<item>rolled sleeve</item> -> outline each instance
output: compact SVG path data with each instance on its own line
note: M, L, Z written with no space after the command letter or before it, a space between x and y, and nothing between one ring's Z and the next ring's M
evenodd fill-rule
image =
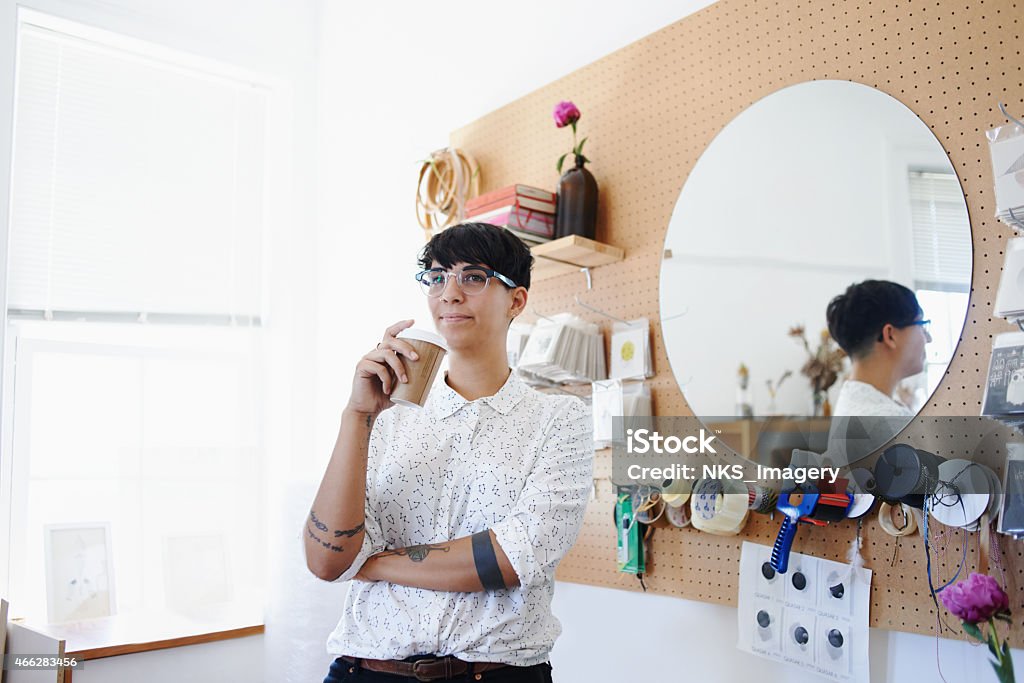
M382 534L375 519L371 516L368 504L365 515L363 540L359 551L347 570L332 582L339 582L351 580L358 572L370 556L385 549L382 540Z
M573 399L557 412L549 425L535 464L511 513L492 528L498 543L512 565L523 587L552 580L556 566L575 542L583 521L588 495L592 485L593 457L592 426L588 408L579 399Z

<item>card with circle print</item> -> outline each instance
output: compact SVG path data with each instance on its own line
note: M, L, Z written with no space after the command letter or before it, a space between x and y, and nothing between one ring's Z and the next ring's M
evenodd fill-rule
M746 619L746 627L752 631L751 639L753 648L760 651L776 652L780 650L783 631L782 608L777 604L765 604L745 615Z
M785 599L789 602L794 602L807 605L814 606L818 598L818 559L800 554L791 554L788 569L785 575Z
M759 596L765 596L774 601L780 601L784 598L787 576L776 571L771 565L772 548L768 546L758 546L755 576L755 593Z
M851 615L854 593L859 587L851 580L847 567L829 568L822 567L820 575L823 582L819 596L818 606L820 612L846 617Z
M791 663L811 665L815 665L815 648L816 618L814 614L799 610L785 609L783 615L782 649L784 661Z
M862 567L855 571L847 564L792 552L786 573L766 573L763 566L771 553L771 547L744 541L741 553L738 604L738 648L753 655L780 662L844 683L869 683L868 648L868 626L871 571Z
M615 323L612 328L609 377L621 379L640 379L653 376L651 359L650 336L650 323L645 317L637 320Z
M816 658L820 665L838 673L849 673L850 659L849 654L851 646L849 630L849 626L845 621L822 618L818 620L816 629L812 637L816 650Z

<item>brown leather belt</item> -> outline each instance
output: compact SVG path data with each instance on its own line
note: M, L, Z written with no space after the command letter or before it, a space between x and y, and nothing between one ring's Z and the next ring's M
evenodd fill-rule
M467 662L452 656L420 659L412 662L396 660L383 660L356 658L342 655L341 659L355 666L373 671L414 678L419 681L445 680L466 674L471 665L473 674L481 674L485 672L510 666L504 663L488 662ZM477 681L482 678L477 676Z

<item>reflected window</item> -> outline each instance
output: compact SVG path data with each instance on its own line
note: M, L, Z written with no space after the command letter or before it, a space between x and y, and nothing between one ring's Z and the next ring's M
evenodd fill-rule
M913 241L913 272L915 293L926 317L931 320L930 331L932 341L927 348L924 384L916 392L921 403L933 392L944 375L959 340L968 305L971 278L972 250L969 221L964 205L962 191L955 174L916 170L911 170L908 175Z

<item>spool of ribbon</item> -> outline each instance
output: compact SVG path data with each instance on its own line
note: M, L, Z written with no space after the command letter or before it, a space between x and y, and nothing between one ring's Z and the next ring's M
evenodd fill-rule
M978 530L979 521L988 510L993 497L992 480L996 477L986 466L964 459L950 459L940 464L938 471L938 483L929 503L929 511L934 519L947 526L963 528L970 531Z
M938 477L938 466L941 459L926 451L916 449L907 444L895 444L884 451L874 466L875 494L883 500L892 503L904 503L918 509L923 509L926 495L930 495Z
M910 506L903 503L899 504L903 517L902 523L898 524L893 520L892 513L893 505L884 501L879 508L879 523L883 530L888 534L895 537L900 537L909 535L916 531L918 524Z
M708 533L727 536L738 534L745 524L749 513L748 502L749 494L744 483L726 479L702 479L694 484L690 500L691 508L691 523L695 528Z
M658 526L664 526L664 523L658 524L662 519L667 507L659 492L653 492L638 501L637 510L635 517L636 521L647 525Z
M746 486L748 493L748 509L754 512L765 514L770 514L775 510L778 499L778 492L768 487L761 485L748 483Z
M852 519L856 519L864 516L869 513L874 505L876 499L873 495L864 493L853 493L853 502L847 511L847 518Z
M990 468L984 466L984 471L989 478L991 495L988 509L986 511L987 516L992 520L997 518L1002 501L1003 491L1001 482L998 475Z

